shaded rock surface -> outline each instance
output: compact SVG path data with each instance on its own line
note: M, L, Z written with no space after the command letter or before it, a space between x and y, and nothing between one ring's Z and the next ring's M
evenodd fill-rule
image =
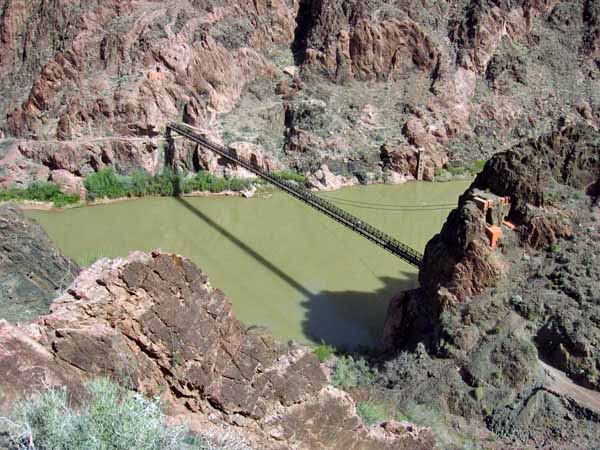
M4 322L0 325L0 366L22 381L14 382L12 377L2 380L2 408L6 411L17 396L48 386L65 384L76 387L82 380L95 376L109 376L149 395L162 394L175 414L231 425L262 448L282 449L428 449L434 446L433 435L426 429L391 424L374 427L364 427L356 412L356 407L349 395L328 385L326 376L316 357L306 349L281 346L262 330L246 330L233 316L231 306L222 292L211 286L206 275L186 259L175 255L156 252L152 254L134 253L125 259L101 260L82 272L65 294L55 300L48 315L16 327ZM26 360L41 366L32 370Z
M25 217L17 207L5 204L0 206L0 317L12 322L31 319L47 312L49 306L53 299L67 288L80 271L78 265L67 257L62 256L42 228L34 221Z

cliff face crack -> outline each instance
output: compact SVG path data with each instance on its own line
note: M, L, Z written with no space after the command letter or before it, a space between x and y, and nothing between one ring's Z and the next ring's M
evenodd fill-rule
M304 61L307 48L310 31L313 25L313 16L312 14L313 0L300 0L299 9L296 18L296 27L294 31L294 39L291 46L296 65L301 65Z

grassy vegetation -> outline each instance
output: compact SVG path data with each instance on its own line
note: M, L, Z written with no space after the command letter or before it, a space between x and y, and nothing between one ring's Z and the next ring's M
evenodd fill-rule
M436 169L434 174L438 178L443 177L474 176L481 172L485 166L486 162L485 160L478 160L474 162L465 166L461 166L455 167L450 166L443 169Z
M389 415L387 409L384 405L371 401L366 402L359 402L357 406L357 410L358 414L366 425L372 425L389 419Z
M87 191L88 199L92 201L103 198L111 199L127 197L160 196L170 196L177 195L182 192L188 193L198 191L204 191L216 193L226 191L238 192L250 189L254 185L254 180L239 178L221 178L204 171L199 172L194 178L185 178L168 169L156 175L151 175L141 169L130 176L118 175L113 168L106 168L89 175L84 181L84 185ZM25 189L13 188L0 192L0 201L23 200L29 200L51 202L58 207L80 202L80 195L71 195L62 193L57 185L49 182L35 182ZM286 179L299 179L297 174L280 175Z
M330 357L336 353L336 348L330 345L329 345L322 341L321 343L313 349L313 353L317 356L320 362L323 363L327 361Z
M130 176L123 176L116 174L112 168L107 168L88 176L85 181L85 186L88 191L88 197L92 200L100 198L139 197L148 195L161 196L172 196L181 193L188 193L196 191L206 191L216 193L230 190L238 192L251 188L253 180L237 178L221 178L201 170L194 178L185 178L167 169L156 175L151 175L143 171L139 171Z
M348 389L366 386L370 384L374 381L376 374L368 365L366 361L362 358L356 360L351 356L340 356L336 362L334 373L332 379L332 384L343 389Z
M276 172L272 172L272 174L281 179L291 181L295 181L295 182L303 184L305 182L306 178L305 176L294 172L288 171L278 171Z
M34 182L31 185L24 189L12 188L6 191L0 192L0 201L25 200L41 201L54 203L55 206L62 207L70 204L77 203L80 199L79 195L63 194L57 185L49 182Z
M242 442L233 438L219 443L212 442L202 437L192 436L182 427L168 427L158 399L146 399L141 395L124 389L107 379L96 379L89 383L85 402L80 409L74 409L69 403L66 389L47 390L36 399L25 400L17 408L14 419L4 419L9 425L9 450L186 450L251 450Z
M253 184L253 180L242 178L224 178L218 177L205 171L201 171L193 178L184 180L183 185L183 192L188 193L196 191L206 191L216 193L226 191L231 191L238 192L250 189Z
M152 195L171 196L180 192L181 181L181 177L170 170L165 170L161 173L156 175L151 175L144 171L139 171L130 176L124 176L116 174L112 168L106 168L88 176L85 180L84 184L88 192L88 198L92 200L103 198L139 197L147 195Z

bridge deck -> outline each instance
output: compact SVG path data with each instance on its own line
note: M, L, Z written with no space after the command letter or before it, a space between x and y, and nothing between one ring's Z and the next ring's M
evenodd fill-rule
M204 148L212 151L232 162L244 168L289 194L347 227L405 261L413 266L420 267L422 260L422 254L397 240L320 197L308 190L294 184L258 167L248 160L232 153L231 151L224 147L212 142L185 125L173 123L168 125L168 129L173 131L195 142Z

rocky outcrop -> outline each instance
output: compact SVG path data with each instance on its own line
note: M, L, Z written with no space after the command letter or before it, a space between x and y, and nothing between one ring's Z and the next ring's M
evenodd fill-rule
M207 276L186 259L175 255L156 252L152 254L135 253L124 259L98 261L75 280L66 293L53 302L50 313L33 322L16 327L4 323L0 324L0 365L22 381L12 384L12 378L2 380L2 406L5 411L18 395L43 387L66 384L76 387L82 380L101 375L109 376L149 395L162 394L174 412L234 427L266 449L429 449L435 445L429 430L392 422L369 428L360 423L354 402L349 395L328 385L326 376L316 357L304 348L282 346L262 330L245 328L233 315L231 305L219 290L211 286ZM32 371L20 362L25 360L41 364L40 370Z
M468 191L460 198L458 208L451 212L440 233L427 244L419 277L422 294L403 295L392 303L391 314L385 335L387 344L393 347L395 338L401 335L408 337L414 334L411 323L421 323L415 315L424 308L429 310L434 317L494 285L509 272L510 261L492 245L492 226L497 227L503 235L501 239L536 249L548 248L562 238L571 236L572 230L565 218L546 196L551 187L558 184L586 190L600 175L600 142L595 128L581 125L567 127L536 140L530 140L492 158L477 177ZM426 302L430 305L417 308L402 305L407 302ZM418 325L419 332L432 331L433 322L428 326ZM403 323L410 327L402 332ZM406 312L413 310L418 311L411 315Z
M347 180L342 176L334 175L326 164L323 164L317 171L307 177L306 182L307 187L317 190L324 191L328 191L335 190L352 183L351 181Z
M313 22L302 32L306 35L299 44L304 50L301 61L305 67L324 70L328 76L338 81L344 81L354 78L361 80L380 80L397 79L414 68L430 73L437 64L439 53L433 41L418 24L406 17L402 20L394 19L381 21L369 19L363 15L366 8L361 2L344 2L318 1L311 4L310 16Z
M34 221L25 217L16 206L0 205L0 317L12 321L28 320L47 312L49 305L54 298L68 287L79 271L79 267L70 259L61 255L42 228Z
M391 301L384 331L384 343L393 356L387 357L382 384L400 398L399 409L408 408L415 403L436 405L456 420L466 419L475 428L469 433L493 432L500 448L530 447L544 449L589 448L600 436L600 380L596 344L600 338L600 328L594 319L599 313L595 292L600 282L600 275L594 263L598 250L597 210L593 197L600 170L600 140L593 126L568 126L539 139L526 141L492 158L459 201L459 207L451 212L441 232L427 244L419 277L421 288L399 295Z

